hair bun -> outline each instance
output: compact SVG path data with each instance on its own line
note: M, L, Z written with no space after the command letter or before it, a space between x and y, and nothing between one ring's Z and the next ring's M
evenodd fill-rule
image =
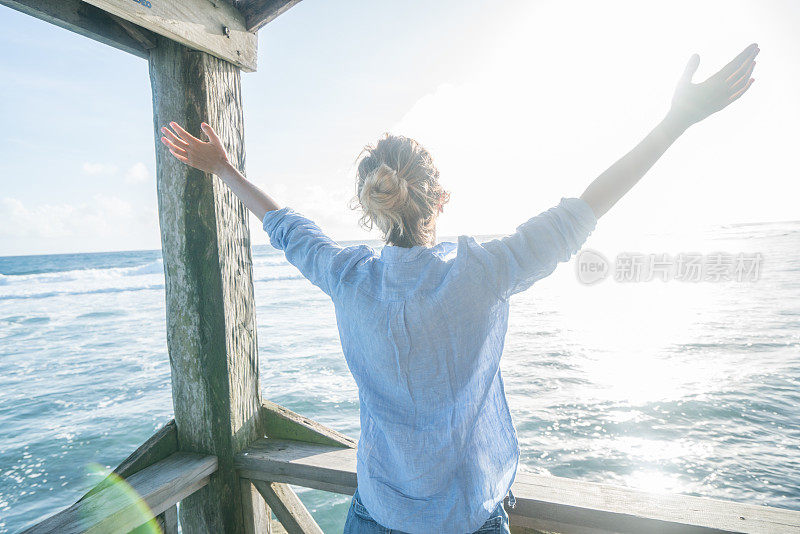
M435 236L435 224L439 206L448 196L439 183L439 174L429 153L414 140L406 137L387 134L373 146L366 146L359 157L357 167L356 196L351 199L351 208L356 209L360 207L363 211L360 221L363 227L369 230L376 226L381 230L387 242L406 247L431 244Z
M373 221L390 222L402 227L402 216L408 206L408 197L409 193L407 181L394 169L382 162L374 171L367 176L359 196L362 206ZM379 227L389 227L379 223Z

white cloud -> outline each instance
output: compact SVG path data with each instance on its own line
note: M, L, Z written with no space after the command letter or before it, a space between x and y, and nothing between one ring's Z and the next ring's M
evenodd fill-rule
M84 162L82 166L82 171L86 174L92 176L106 174L110 174L112 175L117 173L118 169L115 165L96 162Z
M97 194L92 197L92 202L77 204L42 204L27 206L17 198L7 197L0 199L0 237L46 239L50 240L59 238L108 236L126 232L129 226L142 223L141 219L150 215L137 212L128 202L117 197Z
M145 164L141 162L137 162L126 171L125 178L126 183L132 184L136 184L145 182L150 179L150 174Z
M138 184L146 182L150 179L150 173L146 165L142 162L136 162L125 171L124 176L125 183L130 184ZM88 176L117 175L119 171L119 167L115 165L101 162L84 162L81 168L83 173Z

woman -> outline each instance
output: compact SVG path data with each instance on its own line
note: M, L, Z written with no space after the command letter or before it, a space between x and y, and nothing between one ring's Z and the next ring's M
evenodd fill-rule
M601 217L632 187L688 127L735 101L749 88L758 48L753 43L716 74L698 85L690 82L700 60L696 54L689 60L666 116L639 144L591 183L579 198L562 198L559 204L520 225L512 235L482 243L463 235L456 242L436 242L436 221L450 195L439 184L439 174L429 153L412 139L388 135L364 151L358 165L356 205L363 210L362 224L382 230L386 243L379 254L366 245L342 247L327 237L314 222L288 207L283 207L248 181L231 165L216 133L206 122L200 126L210 141L200 141L173 122L174 131L164 127L162 141L177 159L222 179L260 220L273 246L284 251L287 259L333 300L343 352L359 389L361 428L357 458L358 487L350 508L344 532L395 532L428 533L510 532L503 504L517 471L519 450L499 368L509 312L509 298L550 273L579 249Z

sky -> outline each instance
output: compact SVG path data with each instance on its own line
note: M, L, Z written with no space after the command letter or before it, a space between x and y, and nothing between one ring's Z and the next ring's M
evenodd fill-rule
M752 89L730 107L689 129L631 192L603 220L596 231L608 241L678 227L691 229L720 224L798 220L800 164L797 155L800 108L800 3L792 0L695 2L450 0L389 2L304 0L259 31L258 72L243 74L247 176L277 200L314 219L332 238L343 241L380 238L359 228L357 214L346 206L355 191L354 161L361 149L387 131L414 137L432 152L451 200L439 222L439 236L503 234L567 196L578 196L591 181L631 148L666 114L675 85L692 53L702 57L694 82L710 76L752 41L760 45ZM151 89L146 61L20 13L0 5L0 256L159 248ZM269 243L255 216L250 220L254 244Z

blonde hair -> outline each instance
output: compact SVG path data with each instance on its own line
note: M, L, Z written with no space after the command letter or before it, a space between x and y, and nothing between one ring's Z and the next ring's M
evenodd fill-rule
M401 136L386 134L373 146L368 144L358 157L356 195L351 201L351 209L361 208L363 212L359 222L364 228L371 230L375 225L383 234L383 238L387 243L405 247L433 245L436 218L440 207L449 200L450 194L442 188L439 182L439 173L429 152L413 139Z

